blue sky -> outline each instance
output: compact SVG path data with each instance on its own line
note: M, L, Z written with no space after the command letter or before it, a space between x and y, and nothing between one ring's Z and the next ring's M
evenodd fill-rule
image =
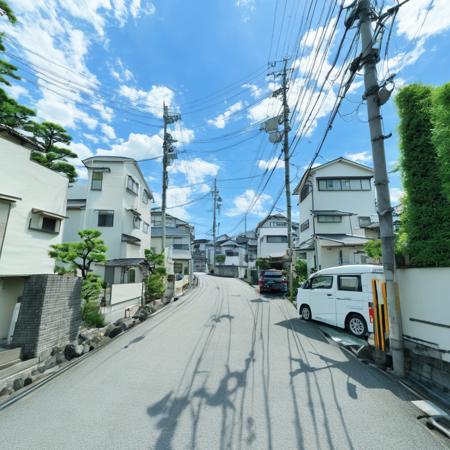
M10 89L11 95L36 110L40 119L55 121L66 127L73 137L72 149L79 154L78 166L81 180L87 176L80 160L95 154L130 156L139 160L161 155L161 118L163 100L183 118L172 131L178 142L179 157L170 169L169 212L194 223L198 237L210 237L212 212L211 185L216 176L223 203L220 220L220 233L235 233L244 229L244 213L249 229L271 209L282 187L284 176L281 163L273 172L263 192L257 188L265 184L281 149L269 143L266 135L259 130L259 122L278 113L278 100L271 97L272 90L277 88L277 81L267 76L267 63L288 56L294 70L289 95L290 106L293 111L299 97L298 113L292 124L292 137L302 129L302 137L292 157L293 188L301 176L325 130L341 78L339 68L344 62L341 57L333 70L331 65L344 31L342 15L337 21L338 6L331 10L329 6L341 1L319 0L310 24L304 20L310 2L295 0L129 0L10 0L19 23L13 28L2 19L1 26L7 34L7 57L19 67L23 79ZM382 61L379 66L381 79L389 73L396 73L396 87L415 82L439 85L448 81L450 70L450 2L446 0L410 0L399 12L393 28L387 56L382 46ZM361 104L362 78L357 75L317 161L323 162L342 155L371 166L370 147L365 104ZM387 161L392 166L398 158L397 118L394 101L383 106L384 131L394 136L386 141ZM161 160L155 159L140 163L158 204L161 190ZM391 174L392 202L397 203L402 191L399 174ZM282 213L285 204L283 193L274 210ZM350 29L344 45L347 49L356 30ZM379 7L392 5L395 1L376 2ZM319 100L311 116L312 104L308 99ZM330 69L334 83L324 79ZM320 14L330 10L329 21ZM330 50L323 49L329 38ZM323 93L319 97L319 87L323 84Z

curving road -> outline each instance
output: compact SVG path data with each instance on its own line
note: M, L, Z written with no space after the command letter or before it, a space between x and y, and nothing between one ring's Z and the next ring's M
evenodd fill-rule
M420 414L410 402L413 398L410 394L377 370L363 364L325 340L315 324L299 321L295 310L286 300L260 297L254 289L239 280L201 276L198 289L116 340L75 367L0 413L0 449L133 449L179 450L270 449L436 449L449 448L442 438L426 429L415 417Z

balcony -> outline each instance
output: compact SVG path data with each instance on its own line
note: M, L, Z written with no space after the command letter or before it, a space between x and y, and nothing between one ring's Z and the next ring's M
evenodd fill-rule
M188 244L172 244L172 248L175 250L190 250L190 245Z

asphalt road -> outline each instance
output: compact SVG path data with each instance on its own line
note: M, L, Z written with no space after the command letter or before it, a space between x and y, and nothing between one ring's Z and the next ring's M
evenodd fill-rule
M437 449L448 448L445 440L427 429L417 418L419 412L410 402L412 395L377 370L358 361L335 345L327 343L316 325L299 321L295 310L286 300L262 298L249 286L238 280L201 276L198 289L186 298L175 303L57 378L0 413L0 449L202 449L206 450L241 449Z

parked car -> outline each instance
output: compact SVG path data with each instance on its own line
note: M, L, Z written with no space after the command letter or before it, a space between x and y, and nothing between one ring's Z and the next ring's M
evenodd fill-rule
M349 265L323 269L310 276L308 280L299 287L296 300L296 304L300 315L304 320L308 321L312 319L345 329L357 337L364 337L373 330L372 278L384 280L383 267L374 265Z
M276 292L287 293L287 280L282 271L280 270L270 269L262 272L261 273L258 283L259 285L260 293L267 292Z

